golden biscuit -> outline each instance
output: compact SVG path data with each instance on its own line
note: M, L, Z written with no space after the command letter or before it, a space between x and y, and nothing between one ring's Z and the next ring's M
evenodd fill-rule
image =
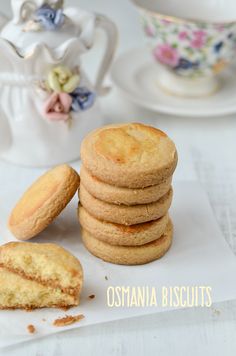
M102 241L95 238L87 231L83 229L82 234L83 241L85 245L89 252L107 262L124 265L138 265L148 263L157 259L163 256L167 252L171 245L172 241L173 230L173 226L170 220L169 221L167 228L163 235L158 239L141 246L116 246L108 244Z
M92 195L98 199L108 202L108 203L129 205L145 204L155 202L168 192L171 186L172 177L167 178L166 180L159 184L143 188L129 189L131 188L119 187L108 184L91 175L86 168L82 165L80 173L81 180L87 191Z
M109 222L126 225L132 225L146 222L158 219L166 214L171 204L172 200L173 192L172 188L161 198L156 202L148 204L130 206L122 205L117 205L108 203L97 199L90 194L84 187L82 183L81 183L79 195L81 205L93 216L100 220L103 220Z
M177 152L174 144L165 133L155 128L141 124L135 123L131 124L111 125L99 129L92 132L83 140L81 148L81 157L83 164L91 174L102 181L114 186L133 188L141 188L161 183L172 175L176 167L177 161Z
M111 223L96 219L91 215L80 205L78 211L79 220L82 227L97 239L109 244L113 245L130 246L136 246L143 245L150 242L155 240L162 236L166 229L169 219L168 213L160 219L148 222L129 226Z
M13 242L0 247L0 309L13 308L32 309L46 307L58 307L75 306L79 304L79 299L83 282L83 272L80 261L60 246L53 244L40 244Z
M49 171L42 176L27 190L13 210L10 216L8 226L14 236L21 240L27 240L35 236L42 231L57 217L70 201L76 192L79 186L80 180L79 176L76 171L67 165L61 165Z

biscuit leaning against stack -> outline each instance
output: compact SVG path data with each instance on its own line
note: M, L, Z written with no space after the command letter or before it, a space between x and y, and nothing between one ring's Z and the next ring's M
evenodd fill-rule
M91 253L105 261L117 264L132 265L144 264L159 258L165 254L171 245L173 232L173 226L168 214L172 199L173 193L171 185L172 177L177 164L177 152L174 144L166 134L159 130L142 124L133 124L113 125L104 127L89 134L84 140L81 147L81 158L83 164L81 168L81 183L79 193L80 200L78 215L82 228L82 236L84 244Z
M71 200L78 189L80 182L80 178L76 171L71 167L65 164L55 167L48 171L36 180L26 191L17 203L10 215L8 223L8 226L13 235L20 240L28 240L42 232L63 210Z

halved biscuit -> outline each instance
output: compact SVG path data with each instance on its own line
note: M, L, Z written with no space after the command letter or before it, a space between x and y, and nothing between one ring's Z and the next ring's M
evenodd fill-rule
M10 230L17 239L22 240L27 240L35 236L46 228L61 212L75 195L80 183L80 178L76 171L67 165L62 165L52 169L39 178L24 194L11 213L8 224Z
M166 229L161 238L147 244L140 246L117 246L111 245L99 240L94 237L87 231L83 229L82 234L83 241L85 245L89 252L103 260L111 263L125 265L138 265L145 264L160 258L167 252L170 247L172 242L173 230L173 226L170 219Z
M60 289L56 289L51 287L40 284L34 281L28 280L24 278L20 275L13 273L4 268L0 267L0 309L24 309L28 310L42 308L46 307L51 308L65 308L74 306L78 305L78 299L74 296L64 293Z
M79 304L79 299L83 282L83 271L79 260L63 248L54 244L38 244L28 243L12 242L0 247L0 308L31 308L73 306Z
M168 213L159 219L144 223L129 226L118 224L111 223L97 219L90 214L88 212L84 207L80 205L78 211L78 215L81 226L93 236L97 239L109 244L113 245L128 246L137 246L145 244L155 240L161 237L166 229L169 219Z
M141 188L161 183L173 174L177 164L177 152L173 142L164 132L152 127L137 123L129 123L131 124L110 125L91 132L83 141L81 147L81 158L84 165L91 174L102 181L115 186L133 188Z
M156 201L166 194L169 190L171 186L172 176L167 178L166 180L159 184L143 188L138 188L134 189L130 188L120 187L108 184L91 175L89 171L82 165L80 173L81 180L87 191L91 194L98 199L111 203L115 204L134 205L151 203Z
M80 290L83 279L83 273L81 265L77 258L59 245L47 243L43 244L35 243L28 243L10 242L0 247L0 266L23 276L24 278L37 281L42 284L49 285L53 287L58 288L67 293L73 295L77 295Z
M92 196L85 188L81 183L79 195L81 204L90 214L98 219L114 223L125 225L132 225L146 222L158 219L166 214L170 207L172 200L173 192L172 188L161 198L156 202L148 204L130 206L122 205L117 205L108 203L100 200Z

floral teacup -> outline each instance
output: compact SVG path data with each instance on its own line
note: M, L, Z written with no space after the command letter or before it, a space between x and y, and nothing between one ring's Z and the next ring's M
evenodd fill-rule
M159 69L157 77L158 84L169 92L177 95L192 96L199 96L208 95L215 92L220 87L219 84L218 74L233 61L236 52L236 19L234 20L232 16L236 11L236 2L229 0L221 3L214 1L201 0L196 2L186 0L179 2L171 0L132 0L139 9L142 17L142 21L145 34L151 45L152 56L159 65Z

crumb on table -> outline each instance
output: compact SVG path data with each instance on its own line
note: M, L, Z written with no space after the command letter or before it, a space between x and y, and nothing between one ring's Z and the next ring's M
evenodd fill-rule
M72 316L66 315L65 317L56 319L55 321L54 319L53 325L59 327L67 326L80 321L80 320L84 319L84 315L80 314L82 315Z
M89 296L89 299L94 299L95 297L95 295L93 294Z
M67 306L59 308L62 309L63 311L67 311L72 308L71 307L71 306Z
M30 334L34 334L36 330L34 325L31 324L27 326L28 331Z
M213 308L213 315L218 316L222 315L221 314L220 310Z

